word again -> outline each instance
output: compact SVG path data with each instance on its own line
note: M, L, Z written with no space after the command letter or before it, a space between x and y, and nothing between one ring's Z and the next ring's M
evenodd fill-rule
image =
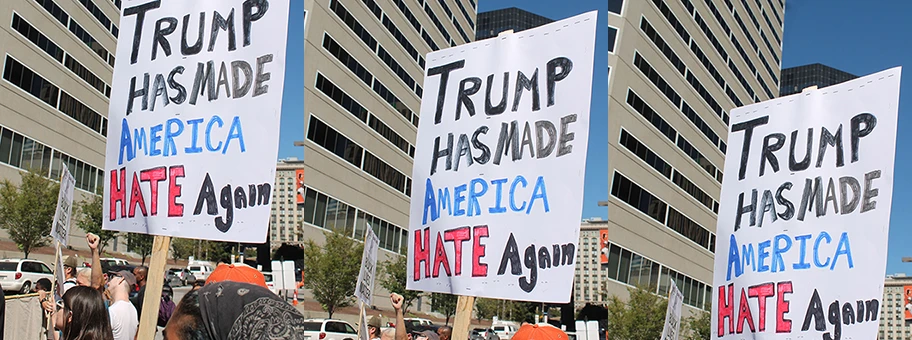
M825 312L817 289L815 289L810 301L808 308L802 327L801 331L808 331L813 321L815 331L825 332L821 338L825 340L836 340L841 339L842 327L852 325L857 323L876 322L879 316L879 307L880 303L878 299L865 300L856 300L854 306L852 302L845 302L842 306L838 300L831 302L826 313L826 320L824 320L824 316ZM827 332L826 322L827 320L833 328L832 332Z

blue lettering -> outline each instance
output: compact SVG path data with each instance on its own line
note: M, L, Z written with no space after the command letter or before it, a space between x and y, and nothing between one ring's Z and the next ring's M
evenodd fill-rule
M515 212L520 212L525 210L526 204L524 200L521 207L516 207L515 202L515 196L516 184L521 183L523 188L527 187L527 182L523 176L517 176L511 185L510 192L510 201L511 209Z
M544 206L544 212L548 212L550 211L545 184L542 175L537 178L536 184L533 190L533 194L530 200L528 208L526 212L527 216L530 213L536 199L542 199Z
M148 155L148 148L146 144L146 138L145 129L146 128L142 127L134 131L134 140L135 146L134 150L138 155L138 149L142 149L145 155Z
M194 153L200 153L204 150L198 146L198 136L199 124L205 120L201 118L187 121L187 124L191 125L191 132L192 142L190 147L185 148L185 153L191 154Z
M438 212L434 196L434 191L432 183L430 177L426 181L426 191L424 203L423 216L422 221L422 225L427 225L428 209L430 209L431 216L431 220L433 221L439 218L439 210Z
M806 262L806 245L807 241L812 237L811 233L806 235L799 235L794 238L800 242L800 262L793 264L792 268L798 270L803 269L810 269L810 264Z
M770 270L769 266L765 264L765 259L771 256L767 249L771 246L771 240L766 240L766 241L759 243L757 251L758 253L758 272L764 272Z
M734 233L730 237L730 247L728 259L728 268L727 273L726 280L731 280L732 270L734 264L735 277L739 277L743 272L742 264L739 257L738 248L737 242Z
M830 268L831 271L835 269L836 262L837 262L840 255L844 255L847 257L848 265L850 269L854 267L849 241L847 234L847 232L843 232L840 238L835 255L834 255L832 264Z
M485 180L480 178L476 178L471 181L469 190L467 216L473 216L481 214L481 209L479 204L477 198L484 195L488 188L487 184ZM476 184L482 185L480 191L476 191Z
M490 182L496 186L496 191L495 206L488 209L490 214L497 214L506 212L506 207L502 207L502 188L503 184L507 182L507 178L493 180Z
M463 184L454 188L454 211L453 216L461 216L465 215L466 211L460 207L461 203L467 199L464 195L467 188L467 184Z
M752 270L756 272L757 268L756 267L756 262L754 259L754 251L753 244L749 244L741 246L742 252L742 257L743 261L742 262L745 270L749 264Z
M775 241L773 245L772 259L771 264L772 268L772 272L784 271L785 267L784 262L782 258L782 254L788 251L792 244L791 238L785 234L780 234L775 236ZM785 241L785 245L783 246L780 245L780 241Z
M220 150L223 142L219 141L218 146L213 147L211 143L211 132L213 124L217 123L220 129L223 125L223 121L217 116L213 116L207 125L205 133L206 137L206 146L208 150L214 152Z
M124 152L126 151L128 161L133 160L134 156L133 144L131 138L128 122L125 117L122 121L122 130L120 146L120 151L119 156L118 165L123 165Z
M831 237L825 232L821 232L815 241L814 248L814 261L816 266L820 268L824 268L828 266L830 262L830 258L828 256L825 263L820 263L819 258L819 249L820 241L825 238L828 245L831 241Z
M438 194L439 212L442 213L445 208L448 214L452 216L452 206L453 205L449 204L450 200L450 194L448 188L444 188L442 189L438 189Z
M164 138L164 156L177 155L177 149L174 143L173 138L178 136L182 133L184 129L182 121L176 118L172 118L167 121L166 126ZM172 130L172 124L176 124L178 130L174 131Z
M158 142L160 142L162 138L158 133L162 132L163 126L161 123L150 128L150 132L149 155L153 156L162 155L162 150L157 147Z
M225 143L225 147L222 151L222 155L226 153L231 140L233 139L237 139L240 145L240 152L243 153L246 151L240 120L238 116L235 116L233 119L232 124L229 130L229 133L226 139Z

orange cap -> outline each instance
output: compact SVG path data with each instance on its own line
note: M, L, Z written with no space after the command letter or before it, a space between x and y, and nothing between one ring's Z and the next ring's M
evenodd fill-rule
M550 325L537 325L525 324L513 335L512 340L568 340L567 334L555 327Z
M208 284L213 282L230 281L248 283L260 286L268 289L264 275L257 270L245 264L219 264L215 270L211 272L205 284Z

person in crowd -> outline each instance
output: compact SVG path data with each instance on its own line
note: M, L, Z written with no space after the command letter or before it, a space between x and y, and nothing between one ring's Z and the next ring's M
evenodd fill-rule
M431 330L424 330L426 331L417 332L412 334L412 339L415 340L440 340L440 339L438 334Z
M203 287L206 283L206 281L202 279L197 279L193 284L191 288L192 291L195 291Z
M55 327L62 331L61 339L66 340L114 340L110 320L101 293L89 287L79 286L70 289L63 296L62 300L58 303L56 312L54 313Z
M381 332L381 336L380 339L383 340L395 340L396 330L395 328L387 328Z
M206 285L215 282L229 281L244 282L257 285L262 287L268 289L264 275L258 270L248 265L240 263L235 264L220 264L209 275L205 282Z
M61 283L63 293L64 293L71 288L78 285L77 278L77 258L74 256L69 256L64 260L63 266L65 281Z
M34 293L45 292L49 292L52 290L51 286L52 284L50 280L46 278L42 278L35 282L36 283L34 287L32 292Z
M440 340L450 340L452 331L452 328L448 326L440 326L442 327L438 328L437 333L439 336Z
M77 286L82 286L91 287L92 268L84 268L79 270L77 274L76 279Z
M391 304L393 307L396 314L395 329L395 340L408 340L410 334L407 329L404 320L404 313L402 307L404 300L403 296L399 294L395 293L391 293L390 296Z
M567 340L570 338L562 330L551 325L545 324L541 325L524 322L518 331L513 335L512 340Z
M305 318L294 307L266 288L255 283L226 280L209 281L204 287L186 294L178 305L164 331L164 340L236 340L259 339L280 339L303 340ZM218 269L211 274L216 275Z
M132 287L137 283L133 273L125 270L110 273L107 285L106 290L111 298L111 303L108 309L110 316L111 327L114 335L114 340L134 340L137 333L138 327L138 314L136 309L133 304L129 301L129 293Z
M369 320L367 329L368 331L368 336L367 338L371 340L380 339L381 335L381 319L377 316L372 316Z
M146 285L147 278L148 268L144 266L140 266L133 269L133 273L137 283L138 290L135 290L136 294L130 298L131 302L141 317L142 308Z

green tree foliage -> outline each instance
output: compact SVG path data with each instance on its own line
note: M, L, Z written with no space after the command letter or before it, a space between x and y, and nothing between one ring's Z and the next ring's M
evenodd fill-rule
M607 301L608 309L608 322L607 329L612 338L616 339L639 340L652 340L660 338L664 325L667 301L661 297L652 293L655 289L650 290L639 288L627 288L630 296L626 301L615 295L610 296Z
M103 197L100 195L93 195L93 196L78 203L76 206L78 213L77 217L74 222L79 228L88 233L93 233L99 236L100 241L99 246L99 252L102 253L108 244L117 236L117 232L113 231L103 230L102 225L104 216L103 211Z
M171 239L171 248L172 256L175 261L179 259L186 259L190 256L194 255L197 249L198 241L196 240L181 238L175 238L177 237Z
M684 319L684 323L686 327L682 334L684 340L707 340L711 339L711 313L704 311L697 311L692 315ZM711 309L711 304L707 304L706 309Z
M21 183L18 187L6 179L0 182L0 227L8 232L10 239L15 242L20 249L27 258L34 248L46 246L51 242L49 235L56 208L59 189L59 185L33 172L23 172L21 176Z
M477 298L475 304L475 309L476 315L479 321L484 320L489 320L498 315L502 311L503 300L496 299L482 298Z
M146 257L150 255L152 250L153 243L154 237L153 235L134 233L127 233L127 247L129 251L139 254L142 258L142 264L145 265Z
M441 293L432 293L432 299L431 308L435 311L442 314L446 316L446 325L450 324L449 323L449 319L455 314L458 296L449 294Z
M325 233L326 241L323 245L318 244L312 240L308 240L304 245L305 259L304 276L306 277L305 288L310 289L314 296L331 318L337 309L351 305L354 301L353 296L360 268L363 245L341 234L335 233Z
M379 282L381 287L390 292L398 293L403 296L403 313L406 313L416 299L420 296L421 291L406 290L407 276L407 260L405 256L395 256L394 259L381 262L380 268L382 273Z

